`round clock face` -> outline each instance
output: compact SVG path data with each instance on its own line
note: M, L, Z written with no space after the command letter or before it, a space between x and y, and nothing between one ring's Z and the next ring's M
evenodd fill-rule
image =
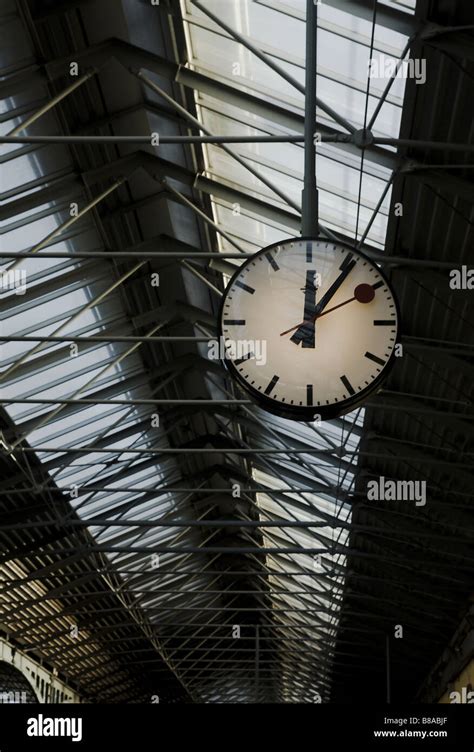
M379 386L392 364L398 329L398 310L394 295L381 270L363 254L347 246L325 240L298 238L267 247L245 262L234 274L223 297L219 325L224 361L233 376L263 408L282 416L302 420L325 419L341 415L356 407Z

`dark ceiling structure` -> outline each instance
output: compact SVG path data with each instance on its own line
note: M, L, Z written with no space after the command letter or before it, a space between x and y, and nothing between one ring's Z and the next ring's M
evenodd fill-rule
M352 80L324 62L320 67L317 129L326 141L318 152L321 234L357 245L384 269L399 297L403 351L385 385L363 408L333 421L297 424L269 414L252 404L218 361L209 358L209 343L215 340L220 299L235 265L271 241L299 234L304 90L297 55L276 38L251 42L252 28L304 32L304 3L234 2L235 14L218 13L219 1L71 0L4 0L0 10L2 269L26 278L26 290L0 294L0 632L19 648L52 669L87 702L285 702L364 702L366 697L415 700L473 600L474 516L472 505L474 322L472 292L450 288L449 272L472 262L473 184L474 13L469 0L374 3L368 0L326 0L319 19L322 44L341 44L355 62ZM411 79L368 91L366 61L373 51L426 61L426 84ZM367 481L381 477L427 481L426 506L400 501L387 507L367 500ZM243 6L261 25L245 28Z

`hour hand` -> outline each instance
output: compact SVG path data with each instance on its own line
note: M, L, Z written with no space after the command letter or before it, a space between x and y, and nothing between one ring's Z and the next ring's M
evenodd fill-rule
M315 270L306 271L306 283L303 289L305 292L304 305L303 322L291 337L291 341L298 345L301 343L304 348L315 348L315 317L316 301Z
M350 252L345 258L339 269L341 273L322 297L315 309L314 314L319 315L341 286L356 264L356 260Z

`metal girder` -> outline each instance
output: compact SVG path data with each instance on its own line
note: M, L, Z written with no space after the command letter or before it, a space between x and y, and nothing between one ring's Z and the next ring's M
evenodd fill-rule
M413 465L424 468L428 466L432 468L429 472L444 477L451 471L456 473L456 479L468 489L473 487L474 480L474 476L466 470L472 465L472 462L454 462L450 460L445 460L414 447L410 444L406 443L402 440L396 441L391 437L372 434L365 437L367 444L374 443L377 447L381 444L383 448L388 448L392 453L392 459L402 464L407 463L412 467ZM366 453L373 457L377 458L380 453L372 451ZM400 452L405 452L407 456L400 456ZM462 457L462 451L456 458ZM360 453L364 456L364 451Z
M401 342L412 348L422 350L431 353L435 356L438 352L450 357L474 357L474 348L467 344L461 343L455 344L450 341L446 342L442 339L428 340L422 337L418 337L410 335L402 335Z
M472 35L469 34L472 28L442 26L431 22L425 25L419 37L430 46L441 52L445 52L459 59L471 61L474 61L474 47Z
M42 175L31 180L28 180L6 191L0 192L0 201L2 202L21 194L51 183L70 177L71 174L69 168L63 168L48 175Z
M453 303L455 299L463 304L473 302L472 291L467 289L452 290L449 286L448 281L448 273L454 268L461 265L454 260L446 263L445 270L445 274L442 274L437 271L429 269L422 269L415 266L405 266L401 263L396 267L395 272L401 272L425 284L429 290L438 290L444 296L453 297Z
M60 179L52 181L50 185L45 186L34 192L8 202L2 204L0 208L0 221L4 222L9 219L25 212L29 212L43 204L58 201L63 201L68 197L83 191L84 187L77 175L71 174ZM55 207L49 210L52 214L56 211ZM29 217L25 221L32 221L33 217ZM49 182L46 175L43 182Z
M229 85L216 81L210 77L173 62L121 40L113 38L105 42L74 52L74 60L88 67L101 67L115 58L125 67L135 71L143 68L194 90L201 91L236 106L240 110L248 110L299 133L303 133L304 117L277 105L265 102L256 96L240 91ZM0 83L0 98L10 97L19 91L38 85L44 85L48 80L63 76L68 76L70 57L48 62L44 66L19 74ZM369 145L366 149L367 158L391 169L395 168L398 160L395 154L374 145ZM323 135L331 135L337 133L344 135L342 131L315 123L315 128ZM340 148L347 149L353 154L359 156L360 150L353 144L340 143Z
M393 30L405 35L411 36L421 27L413 15L403 11L383 4L377 4L377 24ZM373 4L372 0L324 0L325 4L338 10L372 23L373 15Z
M414 351L419 353L422 357L426 357L435 363L452 371L457 374L462 373L468 378L472 379L474 375L474 363L456 356L460 353L458 349L455 355L450 354L450 349L456 349L442 346L437 346L412 338L402 337L401 341L404 347L409 351ZM473 353L465 353L473 358Z
M35 253L48 245L51 241L59 236L66 230L78 221L120 186L125 181L122 176L111 186L96 196L83 207L80 210L77 215L72 216L67 220L53 230L45 237L28 250L31 254ZM9 267L9 271L16 267L18 262L15 262Z
M40 145L57 144L112 144L151 145L151 135L79 135L18 135L8 134L0 137L0 143L11 144L36 144ZM182 145L195 144L201 145L208 144L224 145L229 144L282 143L298 144L306 140L302 134L288 134L284 135L272 134L249 136L244 134L218 136L208 132L207 135L191 135L161 136L156 146L174 144ZM431 141L420 139L401 139L390 137L372 137L371 143L411 149L419 149L470 154L474 153L474 145L467 143L439 141ZM321 135L320 142L342 144L352 143L366 149L366 140L359 143L356 136L346 136L332 132L327 135ZM406 173L430 170L445 166L411 162L404 164L403 168ZM30 151L29 149L19 149L2 158L1 163L7 162ZM137 77L144 81L148 80L150 86L154 83L140 72ZM470 165L459 163L457 167L462 168ZM206 128L202 126L199 130L206 132ZM311 129L313 137L314 125Z
M275 223L288 226L298 234L300 230L300 218L298 214L253 197L249 197L247 193L222 184L215 180L199 175L184 167L167 161L151 153L140 150L133 154L119 159L103 167L83 173L83 179L87 185L110 178L118 179L125 174L130 176L134 171L143 168L153 177L162 183L167 178L176 179L185 185L221 199L231 204L237 203L244 209ZM375 260L385 264L414 266L452 269L452 262L440 262L428 259L416 259L387 256L362 244L361 249ZM460 188L465 182L457 179L455 190L459 193ZM159 194L149 196L145 202L151 202L163 191L161 187ZM22 211L21 198L16 205L16 209ZM38 201L42 192L38 191ZM25 197L31 202L33 198Z
M474 183L471 181L453 174L447 171L440 172L436 170L424 170L421 165L419 169L415 163L411 169L410 167L406 174L417 179L422 183L429 185L443 193L448 193L452 195L458 196L474 204Z
M33 276L29 279L29 294L7 298L0 301L0 320L4 320L23 312L30 310L34 302L41 304L57 298L57 278L38 281L36 285ZM62 271L61 282L65 291L73 291L84 287L85 279L99 280L105 278L109 270L106 263L91 260L79 265L65 264Z
M180 556L187 554L220 554L224 555L251 554L255 556L283 554L328 554L328 547L320 545L316 546L260 546L256 544L252 546L213 546L201 545L197 546L165 545L154 546L151 552L149 545L133 546L113 546L109 544L98 544L76 546L70 559L78 559L96 553L148 554L153 553L162 554L170 553ZM388 557L360 551L345 545L334 544L331 548L331 555L350 555L365 559L376 559L388 561ZM46 544L36 542L23 547L27 556L33 552L42 549L50 555L64 556L65 549L44 548ZM19 551L15 550L0 557L0 564L22 558L23 549Z
M159 251L145 249L152 242L147 240L136 246L131 246L129 250L119 251L110 249L94 251L46 251L40 254L42 258L85 259L109 259L113 257L121 259L145 256L151 259L173 259L190 258L197 260L210 261L209 266L225 274L235 271L235 265L227 264L225 260L230 258L244 260L252 257L254 253L221 252L217 251L212 252L196 250L193 246L179 241L175 242L184 249L180 252L167 250ZM378 264L390 267L409 269L417 268L424 269L433 269L450 271L457 266L461 266L462 261L440 261L428 258L393 256L385 255L369 247L363 247L366 254ZM28 259L30 255L28 251L21 252L9 251L3 254L4 258ZM349 244L350 239L346 236L340 238ZM144 251L135 250L143 245ZM73 235L72 233L67 235L68 241ZM159 238L170 238L165 235L160 235ZM125 212L128 207L123 207L121 213ZM463 291L458 291L461 296ZM107 221L107 216L103 219Z
M166 161L154 154L141 150L131 155L119 159L100 168L83 173L83 177L87 185L110 178L123 178L124 173L129 176L138 169L142 168L161 184L160 192L146 198L143 203L150 202L156 199L164 190L168 190L170 198L180 200L170 186L166 187L166 179L171 178L177 180L190 188L194 188L208 194L222 199L232 204L237 203L245 209L278 224L282 224L289 227L298 234L300 230L300 218L298 214L279 207L257 198L249 197L247 193L224 185L215 180L200 175L196 175L190 170L180 165Z
M0 137L0 143L11 144L113 144L151 145L151 135L43 135L34 136L26 135L20 136L8 134ZM227 144L280 143L301 143L305 140L303 135L276 135L272 134L259 136L237 135L229 135L219 136L210 134L206 135L188 135L162 136L159 140L159 144L176 144L180 145L195 144L212 144L223 145ZM323 142L336 143L341 140L337 134L330 134L321 138ZM15 158L15 151L9 155L9 159ZM140 80L145 80L144 76L139 74ZM467 146L465 150L469 151L471 147ZM200 130L206 130L203 126Z
M42 258L86 259L101 258L106 260L130 258L144 256L155 259L180 258L192 258L196 260L210 261L209 266L225 274L230 275L235 271L236 266L225 261L230 258L244 260L251 257L254 253L221 252L217 251L211 252L205 251L164 234L161 234L120 251L109 249L93 251L45 251L40 254ZM451 271L455 266L461 266L461 260L445 261L421 257L388 255L375 250L369 246L359 246L370 258L383 266L402 270L427 269ZM2 256L6 258L28 258L29 252L3 251ZM43 191L38 191L33 194L38 204L43 203ZM23 204L18 203L17 213L23 212ZM341 235L341 239L350 244L351 238ZM158 196L162 196L161 192L152 196L147 200L151 201ZM120 210L121 215L129 207L124 205ZM437 284L440 284L442 277L437 274ZM464 291L457 291L457 296L464 296ZM249 205L256 211L255 203ZM108 213L102 218L107 222ZM62 188L58 187L59 194ZM120 168L115 172L120 173ZM281 215L279 220L283 222Z
M187 123L209 136L213 135L211 131L205 127L202 123L171 97L160 87L146 76L140 71L136 76L147 86L173 107ZM236 161L270 189L273 193L277 195L287 204L298 212L300 207L271 181L255 168L251 162L242 158L235 150L229 149L226 145L221 143L221 148L232 158ZM314 118L312 130L313 133L316 118L314 112Z
M28 66L19 73L14 74L4 79L0 85L0 99L10 99L20 92L29 90L36 87L43 87L47 81L44 71L39 65Z
M97 516L88 519L74 520L63 519L58 522L49 521L41 522L36 521L10 522L0 524L0 531L19 529L25 528L38 529L45 527L56 527L63 524L67 528L96 526L102 527L173 528L216 528L220 529L233 528L300 528L304 529L309 528L327 527L330 522L319 520L308 521L294 520L263 520L259 521L238 519L184 520L180 519L172 520L151 520L133 519L121 520L110 517ZM350 525L341 521L338 526L350 529ZM368 527L364 529L376 532L376 529ZM356 526L355 530L363 530L362 526ZM204 504L207 499L202 499Z
M444 425L449 425L455 430L462 434L466 433L470 435L474 435L474 422L467 422L465 412L458 412L441 409L422 402L426 395L421 395L418 401L402 394L398 395L395 391L386 392L382 390L377 396L368 399L366 406L378 410L385 411L406 413L408 415L423 415L431 419ZM471 415L469 420L474 421L474 415Z
M22 447L22 453L72 453L79 456L85 453L97 453L112 454L116 453L164 455L185 454L213 454L272 455L309 454L332 463L332 460L338 467L340 463L336 462L328 450L316 450L309 447L302 449L288 447L283 449L248 447L233 447L230 442L223 442L218 434L211 434L207 437L201 437L202 442L212 440L213 446L191 446L156 448L142 448L138 449L105 447L98 449L95 444L91 446L74 447L70 449L60 446L46 446ZM50 466L55 466L62 459L50 460ZM121 431L122 438L132 431ZM436 463L433 458L425 462ZM456 463L456 466L465 466L460 463ZM222 446L214 446L219 442ZM353 455L352 451L347 453Z
M51 16L62 15L78 8L92 9L97 0L54 0L54 2L50 4L38 3L37 0L33 0L33 3L30 3L30 10L31 16L34 21L43 21Z
M271 221L291 227L298 235L300 228L300 218L298 214L270 204L260 199L250 198L246 192L237 190L224 185L215 180L194 173L185 167L168 161L148 152L141 150L130 156L125 157L101 168L84 173L84 178L88 184L114 176L123 175L124 171L128 174L139 168L143 168L155 179L161 182L168 178L177 180L187 186L232 203L239 203L242 208L262 216ZM153 200L154 196L149 196L148 201Z
M17 126L8 132L7 131L6 137L14 137L29 127L58 104L60 102L79 87L85 83L98 72L95 70L91 70L75 80L66 88L56 95L46 103L41 106L38 110L34 112Z
M282 67L255 45L249 37L243 35L228 25L225 21L215 14L198 0L190 0L200 11L212 19L211 20L238 42L249 50L269 67L285 80L293 86L301 93L305 95L306 100L312 98L312 94L306 95L307 89L286 70ZM357 129L349 122L337 111L332 108L324 101L317 99L318 106L327 114L349 132L353 132ZM315 3L312 3L312 7L307 6L307 17L311 26L314 26L315 7ZM307 51L312 45L308 40L313 37L307 34ZM315 103L311 105L311 110L316 114L316 108ZM316 40L314 35L314 50L315 50ZM310 77L311 79L315 77L315 71ZM308 85L308 79L306 83Z
M49 545L67 537L69 533L66 529L58 530L57 528L51 532L45 532L40 536L29 540L29 543L16 544L11 552L5 552L0 555L0 565L13 560L27 558L36 552L41 549L46 549Z

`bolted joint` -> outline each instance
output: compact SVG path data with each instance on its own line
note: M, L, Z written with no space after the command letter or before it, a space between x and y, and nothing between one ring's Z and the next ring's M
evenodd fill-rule
M364 148L372 145L374 141L374 137L372 132L368 129L363 129L356 130L352 135L352 139L354 144L360 148Z

